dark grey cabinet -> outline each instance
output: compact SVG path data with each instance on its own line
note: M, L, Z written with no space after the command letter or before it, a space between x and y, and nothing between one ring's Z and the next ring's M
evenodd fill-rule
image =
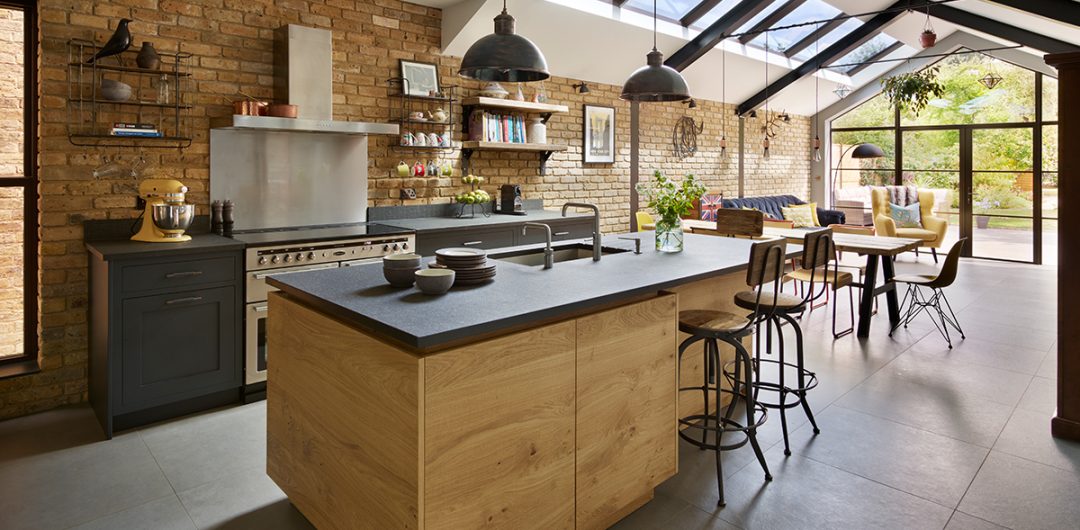
M113 431L238 401L242 384L242 326L243 290L242 250L238 249L200 253L180 252L173 256L166 252L148 257L113 258L93 252L90 258L90 401L107 435L111 437Z
M526 235L521 233L523 224L529 220L523 218L521 222L502 224L495 226L481 226L433 231L418 231L416 235L417 252L424 256L433 255L437 249L450 247L469 247L492 249L544 242L545 237L542 231L530 230ZM543 222L551 227L554 241L585 238L592 236L592 218L568 218Z

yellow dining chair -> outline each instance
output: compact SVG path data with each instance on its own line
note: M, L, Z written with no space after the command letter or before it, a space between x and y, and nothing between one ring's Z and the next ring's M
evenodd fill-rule
M655 219L647 212L642 210L636 211L637 231L646 230L651 230L655 228Z

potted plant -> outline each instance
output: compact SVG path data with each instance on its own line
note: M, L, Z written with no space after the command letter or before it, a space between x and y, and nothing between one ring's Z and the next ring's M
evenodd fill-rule
M934 66L921 71L900 74L881 79L883 92L892 105L897 106L901 111L909 110L916 116L923 110L932 98L942 97L945 93L945 87L937 81L938 67Z
M981 214L985 214L992 210L1000 207L1000 202L984 198L974 203L976 225L978 229L984 229L988 228L990 221L990 217L986 215L979 215Z
M680 184L667 178L659 171L656 171L652 182L638 184L636 189L639 194L648 201L647 206L657 214L655 230L656 234L656 250L662 252L679 252L683 250L683 234L681 217L691 211L694 201L699 199L706 191L706 187L689 174Z
M933 47L936 43L937 34L932 28L928 28L923 30L919 37L920 43L924 49Z

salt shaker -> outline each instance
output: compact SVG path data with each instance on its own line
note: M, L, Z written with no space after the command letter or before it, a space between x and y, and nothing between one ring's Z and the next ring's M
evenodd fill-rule
M212 202L211 208L212 212L211 221L211 230L214 234L221 235L223 234L223 204L221 200L216 200Z
M234 204L232 200L225 200L223 204L222 213L222 221L223 235L227 237L231 237L234 224Z

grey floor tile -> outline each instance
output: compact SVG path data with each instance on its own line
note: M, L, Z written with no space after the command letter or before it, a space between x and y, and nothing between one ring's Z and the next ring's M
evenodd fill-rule
M265 400L251 404L194 416L144 429L140 433L175 490L179 492L228 476L238 471L265 467L266 441Z
M964 389L945 384L939 386L924 384L883 369L833 404L863 412L984 447L990 448L1013 411L1013 406L994 402L983 397L968 394Z
M956 507L986 457L988 449L841 407L831 407L817 417L822 433L814 437L807 426L793 433L793 452L822 463L830 465L948 507Z
M1002 453L993 450L958 508L965 513L1009 528L1038 529L1076 528L1080 517L1080 478L1077 474Z
M945 530L1006 530L1005 528L981 519L956 511L953 515L946 527Z
M922 359L986 366L1032 375L1038 372L1046 354L1044 350L1032 349L992 342L970 336L965 340L954 343L954 348L949 350L938 335L931 334L911 347L906 353Z
M895 377L937 390L947 390L1014 407L1019 402L1032 380L1033 375L979 365L967 365L959 369L952 367L948 362L911 355L904 353L873 376L876 377Z
M693 506L689 507L678 513L668 522L664 528L670 530L738 530L738 527L724 520L718 516L712 515Z
M703 504L716 503L718 494L716 477L715 452L702 450L680 439L679 446L679 472L656 488L656 494L679 498L692 503ZM745 467L750 466L757 470L759 478L763 479L764 474L750 445L748 444L738 449L721 453L723 473L726 479ZM763 445L763 451L768 449L769 445ZM736 435L729 435L733 441Z
M135 432L109 440L27 456L5 462L0 469L0 512L4 519L4 527L10 529L40 529L65 528L86 522L172 494L172 489L144 443Z
M1056 410L1057 403L1056 384L1056 380L1047 378L1034 377L1018 405L1021 409L1052 415Z
M1020 326L1009 325L1000 323L972 322L961 322L966 336L987 341L1045 351L1049 350L1056 338L1056 331L1038 330ZM1016 307L1015 303L1003 307ZM978 305L985 307L981 300Z
M289 502L286 496L260 468L232 474L226 478L196 487L178 494L185 508L199 529L239 529L254 528L270 530L283 529L313 529L310 524Z
M1057 376L1057 363L1058 357L1056 347L1052 347L1049 351L1047 356L1044 358L1036 375L1040 377L1055 379Z
M857 528L942 529L952 514L952 510L847 472L797 455L785 458L780 447L775 447L766 454L775 479L768 483L762 482L759 470L746 467L726 482L727 506L722 508L698 504L699 508L718 515L726 521L745 528L789 528L812 529Z
M136 507L119 512L76 527L74 530L105 530L128 529L179 530L192 530L196 528L175 494L167 496Z
M1052 414L1018 409L1013 414L995 445L994 450L1053 466L1080 475L1080 443L1052 438L1050 431L1050 425Z
M612 530L658 530L668 528L680 528L669 523L678 513L693 507L689 503L680 499L663 495L657 495L648 503L632 513L614 525Z
M65 407L37 414L0 422L0 467L9 461L25 457L94 443L105 440L105 435L92 410L88 405L72 407Z

